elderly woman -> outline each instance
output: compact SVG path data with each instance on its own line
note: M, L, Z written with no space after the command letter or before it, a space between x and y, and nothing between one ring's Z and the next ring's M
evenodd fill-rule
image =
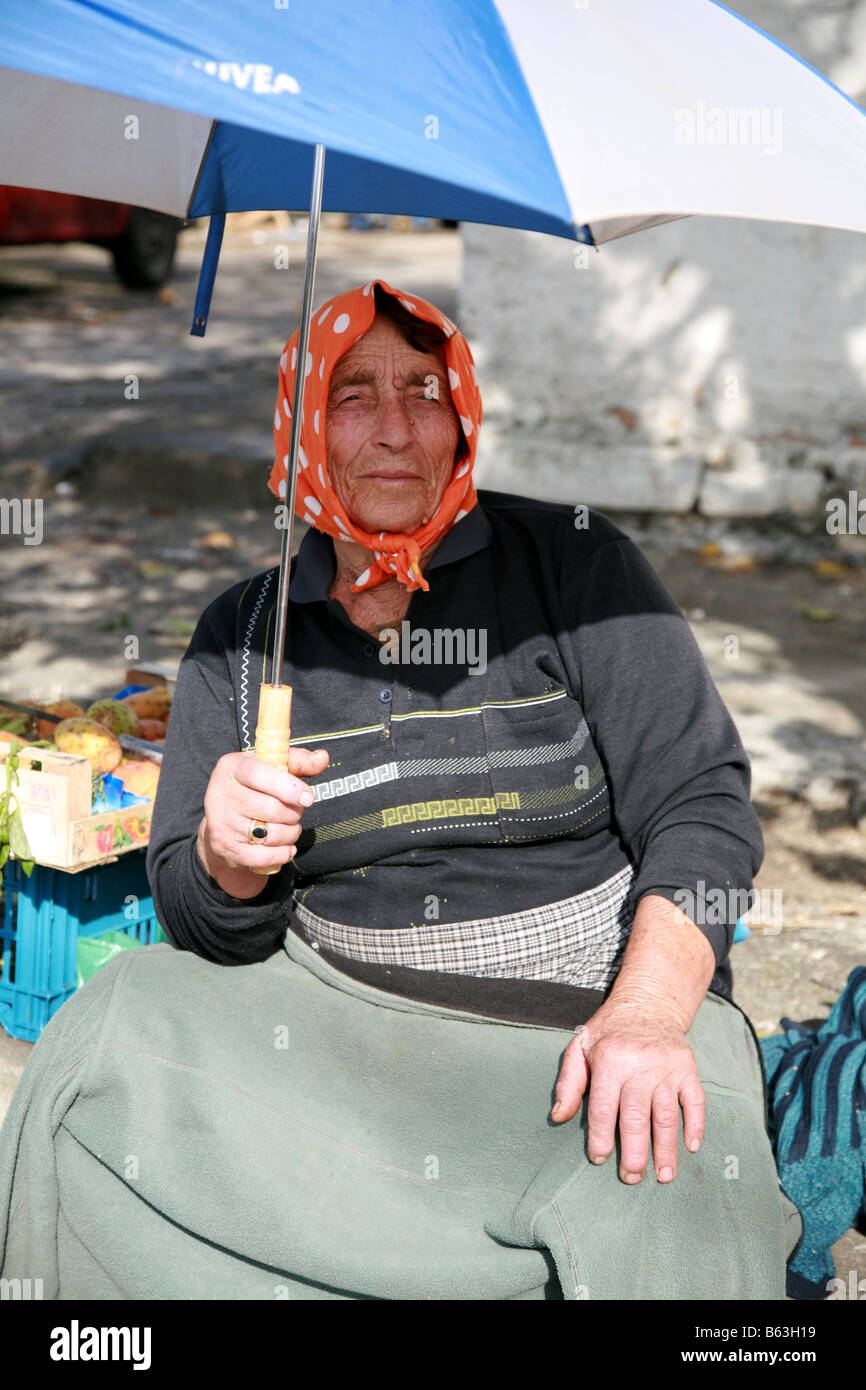
M143 1231L146 1273L132 1278L99 1237L87 1243L79 1201L76 1251L65 1286L98 1297L105 1283L135 1298L185 1279L216 1282L215 1297L780 1298L799 1219L779 1189L766 1131L760 1059L749 1024L731 1002L728 958L737 910L763 855L745 754L681 614L633 543L599 513L474 489L472 474L482 407L465 339L434 306L377 280L319 307L303 365L291 341L281 359L271 488L283 498L295 371L306 372L296 508L310 524L292 568L285 680L294 687L291 763L283 772L252 756L259 687L274 640L275 570L238 583L205 611L180 670L147 863L160 919L176 948L134 952L96 977L57 1017L90 1004L83 1056L109 1035L123 1062L104 1063L105 1114L78 1096L66 1121L83 1150L99 1154L102 1199ZM122 1179L122 1156L148 1149L132 1179Z

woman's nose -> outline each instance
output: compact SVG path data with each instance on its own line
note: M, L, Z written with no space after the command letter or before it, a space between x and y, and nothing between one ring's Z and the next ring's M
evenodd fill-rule
M413 438L411 418L400 393L396 391L381 398L375 427L378 441L393 449L404 448Z

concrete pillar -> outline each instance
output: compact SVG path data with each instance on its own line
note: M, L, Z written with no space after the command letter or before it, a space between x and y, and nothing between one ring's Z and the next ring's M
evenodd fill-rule
M657 510L733 517L824 516L827 499L854 487L866 496L866 237L852 232L720 218L689 218L605 244L598 251L540 234L463 224L464 258L458 317L477 354L485 411L476 470L478 485L616 510ZM746 0L737 10L809 61L861 104L866 105L866 0Z

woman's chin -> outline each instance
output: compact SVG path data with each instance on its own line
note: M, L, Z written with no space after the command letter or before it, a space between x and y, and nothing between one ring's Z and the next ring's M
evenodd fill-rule
M423 515L418 509L408 512L403 508L384 503L377 506L372 506L352 515L352 520L362 529L370 533L381 531L397 534L410 534L422 524Z

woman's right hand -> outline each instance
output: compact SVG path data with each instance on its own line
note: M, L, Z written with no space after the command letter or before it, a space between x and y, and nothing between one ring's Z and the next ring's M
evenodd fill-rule
M314 793L301 778L319 775L329 763L328 751L290 747L288 772L277 768L249 753L234 752L221 757L213 769L204 798L205 813L198 831L197 850L205 869L230 896L250 899L262 892L269 879L252 870L287 864L295 854L304 809L313 803ZM270 830L266 841L260 844L247 842L251 819L265 822Z

